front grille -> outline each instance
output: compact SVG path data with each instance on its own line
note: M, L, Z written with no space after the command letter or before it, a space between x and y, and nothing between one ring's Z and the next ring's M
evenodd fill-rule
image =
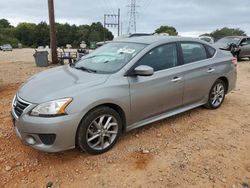
M20 117L25 109L26 109L29 105L30 104L22 100L17 97L16 98L14 102L13 106L15 113L18 117Z

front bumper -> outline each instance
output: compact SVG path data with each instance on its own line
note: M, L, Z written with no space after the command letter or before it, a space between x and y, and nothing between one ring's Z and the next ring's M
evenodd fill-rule
M77 114L50 118L36 117L31 116L27 113L35 106L30 106L24 110L23 114L18 118L13 108L12 109L11 114L13 121L14 127L16 134L22 141L26 145L28 145L38 150L48 152L58 152L67 150L75 148L75 138L78 126L81 120L81 116ZM28 139L33 138L35 142L29 143Z

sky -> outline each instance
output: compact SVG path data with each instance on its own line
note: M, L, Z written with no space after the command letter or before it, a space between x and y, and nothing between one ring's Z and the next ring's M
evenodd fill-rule
M243 29L246 33L250 35L250 0L136 0L138 6L136 9L137 32L146 33L153 33L155 29L162 25L167 25L174 26L181 36L188 36L195 37L201 34L213 31L218 28L226 27L238 28ZM121 21L123 34L127 34L130 14L128 5L130 4L130 0L55 0L55 12L56 22L65 23L65 22L78 25L87 24L98 21L103 23L104 18L104 14L116 14L119 7L121 10ZM11 24L15 26L21 22L31 22L38 23L42 21L48 22L48 15L47 0L0 0L0 19L3 18L8 19ZM117 35L116 29L110 28L114 35Z

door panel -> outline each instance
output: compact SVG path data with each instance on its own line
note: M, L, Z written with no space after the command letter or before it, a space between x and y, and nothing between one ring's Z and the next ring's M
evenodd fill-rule
M216 68L213 63L209 60L204 60L201 62L199 62L192 64L185 65L186 69L184 73L185 84L184 87L184 93L183 104L186 105L199 102L206 101L206 100L215 78Z
M187 105L204 101L206 101L208 94L213 82L214 77L216 70L213 63L211 59L208 59L208 54L204 45L196 42L181 42L181 46L184 62L184 66L183 66L185 69L183 73L185 82L184 87L184 92L183 105Z
M150 77L129 77L130 88L131 102L131 109L132 119L133 123L137 122L161 113L166 112L173 109L182 106L183 90L184 83L183 79L183 75L176 70L167 70L156 73ZM173 69L178 69L177 67Z
M135 64L133 68L138 66L143 65L149 66L153 68L155 72L153 76L147 77L137 76L133 76L128 78L130 85L131 109L131 114L133 123L140 121L153 116L173 109L182 105L183 89L184 83L182 74L178 66L178 62L177 43L168 43L154 48L147 53L140 61Z

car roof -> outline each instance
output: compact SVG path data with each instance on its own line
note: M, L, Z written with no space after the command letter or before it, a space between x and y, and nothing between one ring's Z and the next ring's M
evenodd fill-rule
M158 35L156 36L144 36L128 38L120 39L119 39L114 42L127 42L136 43L149 44L149 45L154 43L161 42L169 42L184 41L188 41L201 42L200 40L193 38L186 37L174 36L162 36Z

